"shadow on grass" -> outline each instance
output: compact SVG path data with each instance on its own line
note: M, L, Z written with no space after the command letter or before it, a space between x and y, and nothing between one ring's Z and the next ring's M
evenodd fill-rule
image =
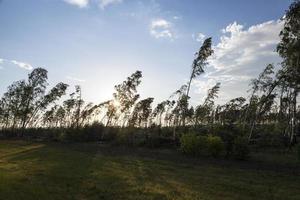
M0 159L8 159L12 160L14 159L18 159L18 157L21 157L29 153L34 153L32 152L37 151L41 148L44 147L44 144L37 144L33 145L24 145L24 148L21 148L21 149L6 153L4 155L0 155Z
M258 166L243 167L250 162L239 162L205 158L188 158L173 150L165 149L153 150L136 148L116 147L94 144L70 144L48 143L41 144L37 143L12 148L14 153L3 155L9 169L12 162L14 167L1 173L3 163L0 163L0 199L98 199L191 199L281 199L287 193L291 194L288 199L297 199L300 195L297 186L300 179L289 174L281 175L272 171L255 170Z
M99 157L97 145L75 144L40 144L42 145L33 144L23 145L21 150L6 154L3 158L7 164L14 163L14 168L5 172L7 176L3 177L1 181L3 186L0 190L0 199L166 199L165 195L158 192L147 191L140 187L142 185L137 183L132 179L135 179L131 172L122 167L122 163L111 161L110 157ZM141 179L140 183L144 182Z
M107 156L111 156L132 157L146 159L155 160L165 162L171 162L182 166L188 168L193 168L197 166L212 166L225 168L247 170L251 170L258 171L256 170L265 171L276 172L291 175L300 175L300 164L294 161L291 161L291 155L289 159L284 162L278 162L279 159L284 160L281 158L276 158L273 160L268 159L264 159L264 157L275 156L266 154L264 155L259 155L253 154L249 160L244 161L240 161L231 159L227 159L223 157L213 158L208 156L194 157L184 155L176 150L174 149L156 149L134 148L130 148L122 146L116 147L111 147L107 145L99 145L99 151L102 155ZM295 160L297 159L295 155L294 158Z

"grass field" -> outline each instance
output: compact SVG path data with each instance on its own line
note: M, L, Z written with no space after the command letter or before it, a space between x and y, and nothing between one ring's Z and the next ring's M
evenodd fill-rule
M19 200L50 199L110 199L115 200L122 199L155 199L159 200L168 199L240 199L276 199L281 200L300 199L300 170L294 154L254 154L250 161L239 162L220 159L204 158L195 159L186 157L174 150L133 149L122 147L112 147L96 144L69 144L47 143L33 143L21 141L0 141L0 200L6 200L15 199Z

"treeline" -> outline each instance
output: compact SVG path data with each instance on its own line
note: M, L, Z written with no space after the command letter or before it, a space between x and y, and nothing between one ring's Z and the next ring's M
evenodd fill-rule
M68 85L64 83L59 83L51 89L47 89L48 83L47 69L35 68L28 76L27 80L20 80L10 85L0 100L0 131L6 135L16 133L21 137L30 130L38 128L43 129L64 129L77 130L97 124L108 129L125 128L136 128L140 130L168 130L168 136L175 140L179 138L183 131L190 132L205 128L204 132L216 135L221 134L217 130L223 129L230 130L236 129L238 133L250 143L266 136L283 138L288 145L296 143L296 136L299 131L299 121L300 117L299 106L297 108L297 101L300 85L300 1L295 1L286 13L284 19L284 27L279 34L281 39L276 50L283 60L277 72L273 64L268 64L255 80L251 80L250 97L237 97L222 105L216 105L215 101L222 84L218 83L208 91L204 102L196 106L191 106L189 93L191 84L194 79L204 73L208 58L213 54L212 39L208 37L203 43L193 61L189 82L183 85L166 100L159 103L152 108L154 98L140 99L137 89L141 83L142 71L137 71L131 75L124 81L116 86L111 100L97 104L87 103L82 99L81 86L76 86L74 92L65 98ZM152 133L147 131L147 135Z

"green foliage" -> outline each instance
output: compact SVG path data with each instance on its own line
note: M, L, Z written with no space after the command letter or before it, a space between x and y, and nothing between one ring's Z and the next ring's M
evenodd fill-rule
M173 128L171 127L162 127L158 130L160 130L160 135L164 137L172 137L173 135Z
M224 129L223 130L219 130L218 133L222 139L224 143L224 149L227 157L229 157L233 152L233 145L235 136L234 135L233 131L228 130Z
M207 141L208 151L212 156L216 157L220 155L224 150L224 143L221 138L222 137L209 135L207 138Z
M63 142L68 141L69 137L68 139L68 134L64 131L62 131L57 134L55 134L55 136L53 138L54 141Z
M280 41L277 47L277 51L282 58L284 63L282 72L280 78L287 82L293 88L299 91L299 87L300 79L299 81L300 72L299 67L300 57L299 52L300 34L300 1L297 0L292 3L288 9L285 14L284 26L280 33Z
M114 141L117 137L119 129L115 127L104 127L102 135L101 141L110 142Z
M135 139L134 141L135 135L135 129L133 128L122 128L124 129L119 129L114 142L115 145L119 145L134 146L135 144Z
M258 148L283 148L288 146L289 144L289 137L282 134L285 131L280 126L271 124L270 125L266 124L265 125L257 127L257 131L256 136L254 142Z
M235 159L240 160L244 160L248 158L250 152L250 148L249 147L247 138L243 137L238 137L234 140L233 151Z
M152 111L151 105L154 99L155 98L148 98L140 101L136 104L132 113L132 116L130 120L129 121L130 126L147 127L148 123L149 117Z
M129 146L127 147L142 146L145 142L145 138L147 137L143 134L141 134L139 130L135 128L131 127L127 128L118 129L116 136L112 142L114 145L121 146Z
M147 137L145 141L145 146L151 148L157 148L166 147L170 147L174 146L174 141L171 137L167 137L160 135L156 132L150 132L147 136Z
M300 161L300 144L298 144L297 147L297 151L298 161Z
M188 134L183 134L180 139L180 149L183 153L195 156L203 154L207 148L207 137L205 136L197 136L196 134L192 133L186 133Z
M289 138L280 134L264 133L265 134L261 134L259 138L256 139L256 146L262 148L281 148L285 147L289 145Z
M134 73L124 81L120 84L115 86L115 93L113 93L114 98L114 102L118 102L119 106L114 106L114 112L110 112L110 114L114 114L108 117L107 125L110 125L111 119L112 116L116 114L117 113L122 116L123 120L124 120L123 123L127 121L127 117L130 116L130 110L134 105L139 98L140 96L137 92L137 88L140 83L141 83L142 73L141 71L137 71Z
M47 70L40 68L35 68L28 76L28 81L23 80L15 82L8 87L8 91L4 94L0 102L0 126L6 125L3 127L20 128L25 129L36 120L40 118L38 116L43 114L47 107L52 104L64 95L68 85L63 83L59 83L54 87L46 94L46 88L48 84L47 80L48 78L47 74ZM1 117L5 117L5 123L1 125Z

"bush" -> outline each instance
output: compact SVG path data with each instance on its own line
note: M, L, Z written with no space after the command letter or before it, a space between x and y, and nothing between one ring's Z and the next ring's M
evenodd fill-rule
M226 130L221 130L219 133L219 134L221 138L224 143L224 147L226 155L226 157L228 157L232 155L233 151L234 137L235 139L234 133L231 131L229 131L225 129Z
M146 142L146 146L150 148L157 148L166 147L170 147L174 145L174 141L171 138L167 137L159 136L159 135L155 133L152 133L147 137Z
M208 150L211 155L215 157L219 156L224 150L224 143L221 138L222 137L209 135L207 138L207 140Z
M61 130L60 132L54 135L53 140L54 141L63 142L67 140L67 135L65 131Z
M248 158L250 152L250 148L249 147L247 138L243 137L238 137L234 140L233 151L234 157L239 160L244 160Z
M118 134L118 130L120 129L113 127L104 127L103 134L102 133L102 138L100 140L108 142L112 142L112 141L116 140Z
M288 138L282 135L283 134L271 133L260 133L262 134L258 135L256 140L255 140L257 147L262 148L282 148L288 146L289 142Z
M297 151L298 161L300 161L300 144L298 144L297 147Z
M173 136L173 128L171 127L161 127L160 134L160 135L164 137L168 137L172 138Z
M101 124L97 123L93 123L92 125L85 127L83 132L82 139L82 140L86 142L97 141L101 140L102 137L103 139L103 134L104 126Z
M187 154L196 156L197 155L203 154L207 147L207 137L203 136L197 136L196 134L190 133L188 134L183 134L180 139L180 149L182 152Z
M133 128L129 127L127 128L119 129L115 139L115 144L117 145L121 145L134 146L134 144L135 130Z

